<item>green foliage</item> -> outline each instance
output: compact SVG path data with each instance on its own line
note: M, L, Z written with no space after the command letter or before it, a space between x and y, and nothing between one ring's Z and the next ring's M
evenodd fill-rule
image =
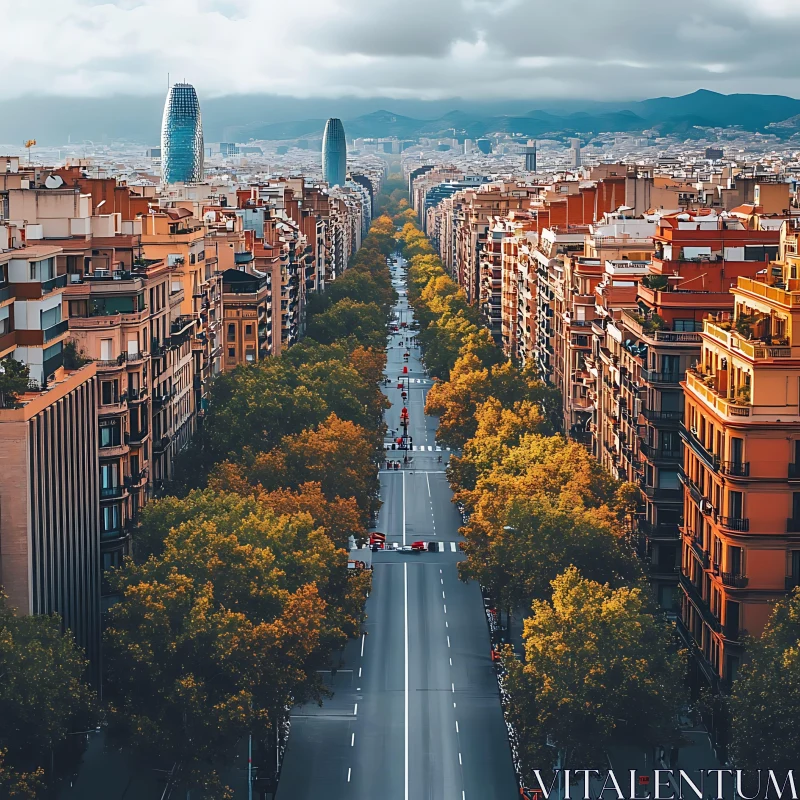
M0 408L14 408L17 404L18 396L27 390L30 378L28 366L12 357L0 358Z
M70 636L62 634L58 618L51 616L16 616L7 605L5 596L0 592L0 788L0 797L36 797L44 781L45 768L49 767L52 751L72 731L82 731L96 723L94 695L82 679L87 665L83 655Z
M667 623L653 615L646 593L638 588L612 588L582 577L578 569L571 567L552 581L552 601L534 601L531 617L525 621L523 634L526 656L524 665L510 658L509 689L513 698L513 715L521 742L521 753L525 771L555 761L553 750L544 745L548 736L564 757L562 765L605 768L608 748L615 742L668 746L681 740L676 722L684 699L681 687L684 654L675 653Z
M800 746L800 727L797 722L800 714L800 591L796 590L792 595L776 604L760 640L751 640L748 647L749 657L733 684L730 702L733 724L733 734L731 752L733 764L742 770L755 770L768 765L778 773L795 767Z

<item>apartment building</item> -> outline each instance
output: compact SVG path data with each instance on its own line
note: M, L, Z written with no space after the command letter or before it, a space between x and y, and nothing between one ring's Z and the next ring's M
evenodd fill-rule
M90 363L76 369L65 369L63 347L68 323L62 307L66 276L54 275L60 248L41 245L23 246L24 227L0 223L0 366L10 358L25 363L30 370L30 384L15 400L5 396L0 403L0 536L0 581L13 607L23 614L58 614L91 660L94 680L98 675L100 636L100 554L96 366Z
M227 372L239 365L261 361L271 355L273 343L273 320L271 288L272 273L261 273L254 269L247 270L231 269L222 274L222 288L224 299L224 336L225 344L224 367Z
M685 395L683 480L686 486L682 532L681 613L679 629L695 646L696 679L704 683L730 685L742 659L742 636L760 634L769 616L772 602L800 583L800 548L796 531L800 530L800 493L795 482L800 451L800 341L800 284L798 280L798 226L795 220L784 224L780 259L754 278L739 277L733 290L734 314L722 314L704 321L700 362L684 376Z

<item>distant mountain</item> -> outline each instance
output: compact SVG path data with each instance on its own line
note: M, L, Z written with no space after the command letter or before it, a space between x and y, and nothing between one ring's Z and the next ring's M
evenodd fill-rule
M771 123L780 121L800 113L800 100L778 95L733 94L726 95L706 90L699 90L691 94L674 98L664 97L647 100L628 105L629 110L646 119L655 122L662 122L677 118L698 120L697 124L721 127L739 125L747 130L756 131Z
M679 97L660 97L636 102L544 101L531 111L531 100L477 101L454 98L436 101L354 98L295 98L270 95L233 95L215 98L200 97L206 141L246 141L252 138L291 139L321 136L326 117L342 117L349 137L369 136L432 137L451 135L453 130L472 139L498 130L528 137L583 135L600 132L626 132L654 128L664 134L697 136L696 127L737 125L748 131L759 131L800 114L800 100L777 95L723 94L702 90ZM119 139L154 145L159 141L164 95L141 97L79 98L31 96L0 102L0 142L21 144L25 139L35 138L43 145L59 145L90 140L93 145ZM796 125L768 129L779 135L791 135Z

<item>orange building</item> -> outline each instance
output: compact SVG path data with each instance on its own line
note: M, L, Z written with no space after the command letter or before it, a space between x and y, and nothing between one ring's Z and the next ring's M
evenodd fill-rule
M735 677L742 655L743 634L759 636L771 612L772 602L800 583L800 402L800 283L798 279L797 226L785 223L781 259L772 269L754 279L740 277L734 289L734 316L721 315L704 323L700 364L686 374L683 479L686 486L684 504L681 629L687 640L696 644L698 679L728 685Z

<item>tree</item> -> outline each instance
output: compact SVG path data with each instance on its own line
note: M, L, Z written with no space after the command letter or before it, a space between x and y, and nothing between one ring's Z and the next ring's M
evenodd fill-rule
M386 326L386 318L381 308L373 303L363 303L347 299L333 305L323 313L309 319L307 331L308 336L324 344L329 344L353 337L354 341L364 346L379 348L385 344Z
M371 511L378 510L378 489L376 443L365 429L331 415L322 425L295 435L285 437L278 448L256 457L246 468L249 481L270 492L285 487L296 488L309 481L317 482L328 500L354 498L366 521Z
M534 601L531 616L525 621L523 635L526 657L524 665L508 658L511 704L526 771L555 760L553 751L544 745L548 736L563 756L562 765L605 768L608 748L618 742L668 746L679 741L678 715L685 697L681 689L684 653L675 653L667 623L653 616L646 593L637 587L613 589L582 577L579 571L571 567L552 581L552 601Z
M27 390L30 378L28 365L11 357L0 359L0 408L11 408L16 406L18 396Z
M213 763L220 763L247 732L262 739L275 736L288 704L323 697L318 671L360 625L368 576L360 582L347 579L346 552L338 549L307 513L279 516L257 498L207 491L170 503L171 526L162 545L162 552L137 565L130 561L110 579L123 599L111 609L106 639L110 712L115 729L146 755L183 763L196 786L215 782Z
M800 731L797 723L800 713L800 591L796 590L791 596L776 603L760 639L748 642L749 660L743 664L732 688L731 705L733 734L731 752L733 762L738 769L753 770L767 766L779 772L795 768L800 747Z
M621 546L613 517L607 510L577 507L569 497L551 498L541 494L530 495L527 486L520 486L517 493L504 492L502 504L494 504L490 514L481 503L463 530L468 540L467 560L459 564L459 573L462 579L474 579L489 588L499 607L509 612L533 599L547 597L551 581L568 567L575 566L588 578L617 587L642 578L641 566L627 549Z
M59 619L54 616L16 616L7 605L5 595L0 594L0 734L0 795L12 797L36 797L45 780L45 767L49 765L53 751L66 737L70 731L81 731L96 723L94 695L83 680L87 662L71 636L62 634Z

